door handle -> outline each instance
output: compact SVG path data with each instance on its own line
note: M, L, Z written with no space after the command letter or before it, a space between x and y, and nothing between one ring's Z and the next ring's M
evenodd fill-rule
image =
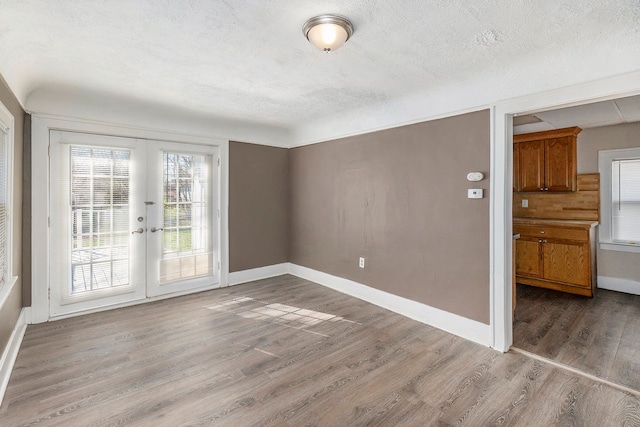
M145 231L144 230L143 228L138 228L138 229L131 232L131 234L135 234L137 233L141 234Z
M163 231L163 228L161 228L151 227L150 230L153 234L154 233L157 231Z

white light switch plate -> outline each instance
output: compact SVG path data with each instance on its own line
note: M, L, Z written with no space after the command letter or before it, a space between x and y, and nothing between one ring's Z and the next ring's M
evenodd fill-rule
M479 199L483 198L483 189L468 189L468 198L473 199Z
M528 208L528 199L522 199L522 207L527 208Z

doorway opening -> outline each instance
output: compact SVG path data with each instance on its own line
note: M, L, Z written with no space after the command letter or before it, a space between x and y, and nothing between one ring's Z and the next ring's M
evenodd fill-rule
M640 218L632 214L640 205L640 187L635 185L640 179L640 156L632 153L640 153L640 96L630 96L565 108L520 114L513 119L514 154L513 232L521 236L515 243L515 272L513 324L513 347L640 392L640 364L637 360L640 344L637 338L640 332L640 248L636 244L640 230ZM542 157L536 160L542 171L540 180L550 179L544 170L551 164L575 167L576 178L575 190L550 192L544 190L534 191L524 190L518 179L530 179L532 165L522 170L522 161L531 161L531 147L527 146L524 154L517 145L529 138L523 135L540 136ZM548 146L557 129L577 128L575 165L571 166L563 159L543 157L549 154ZM609 162L620 162L622 153L629 153L623 174L619 168L602 168ZM622 231L615 236L610 232L614 228ZM612 225L612 218L618 218L618 225Z

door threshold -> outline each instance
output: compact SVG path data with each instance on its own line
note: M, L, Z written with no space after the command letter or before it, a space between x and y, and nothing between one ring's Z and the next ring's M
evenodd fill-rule
M572 373L603 384L629 394L640 397L640 391L617 383L612 382L592 374L570 366L527 351L513 346L509 348L509 352L521 354L525 356L542 362Z

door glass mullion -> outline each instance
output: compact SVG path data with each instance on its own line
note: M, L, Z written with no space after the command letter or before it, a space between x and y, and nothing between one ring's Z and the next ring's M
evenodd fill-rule
M120 269L117 281L114 274L114 236L117 231L114 219L116 211L114 199L124 202L119 205L120 217L126 217L128 223L130 178L129 173L130 150L98 147L70 146L71 165L70 178L72 227L72 238L75 242L71 247L71 282L67 297L72 297L99 290L112 289L130 285L128 270ZM116 160L125 160L125 165L120 164L119 182L114 175L116 171L115 164ZM120 245L119 250L125 249L125 256L128 249Z
M159 283L162 284L201 277L211 276L213 272L211 228L211 218L205 215L201 215L199 207L211 202L206 195L211 191L207 167L207 155L162 151L163 165L163 215L164 233L160 257L160 270Z

